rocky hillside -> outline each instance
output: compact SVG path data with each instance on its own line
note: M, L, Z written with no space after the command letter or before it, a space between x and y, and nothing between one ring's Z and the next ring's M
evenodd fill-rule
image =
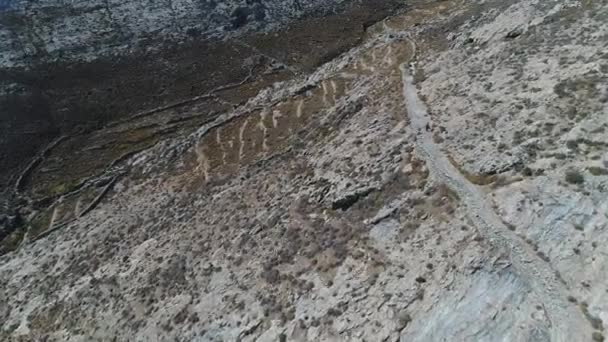
M220 43L234 42L235 56L249 56L239 69L228 60L213 60L219 78L235 71L240 77L218 79L203 92L181 97L171 96L188 81L176 78L167 88L167 103L112 119L97 129L59 135L16 173L6 189L12 215L6 215L0 267L0 340L109 341L604 341L604 322L608 319L606 265L608 230L608 132L608 3L604 1L499 0L494 1L430 0L403 4L355 3L283 24L274 27L255 22L255 14ZM166 59L172 71L181 68L180 59ZM175 17L194 15L177 11Z
M155 5L147 1L123 1L111 3L104 1L61 2L15 1L9 0L0 5L0 168L0 222L5 217L21 222L32 211L46 206L60 195L76 189L86 177L94 176L121 156L148 148L162 138L190 133L204 122L214 119L219 114L242 104L265 87L308 72L359 43L367 27L403 5L395 0L371 1L225 1L221 3L206 1L163 2ZM44 173L45 181L30 181L34 168L42 159L53 160L52 150L61 155L54 166L37 168ZM16 223L0 230L0 240L13 231ZM69 161L74 152L86 154ZM65 170L72 170L77 173L66 177ZM41 192L35 189L41 186L46 189Z
M181 44L188 38L199 37L205 39L235 37L247 32L269 32L294 20L339 13L347 9L352 1L290 0L270 0L260 1L230 0L221 2L210 0L172 0L154 3L142 0L119 1L97 0L64 1L60 0L35 1L29 0L4 0L0 5L0 38L0 63L3 67L28 66L35 62L62 61L89 61L105 57L114 57L120 54L130 54L139 49L150 50L163 49L162 43Z

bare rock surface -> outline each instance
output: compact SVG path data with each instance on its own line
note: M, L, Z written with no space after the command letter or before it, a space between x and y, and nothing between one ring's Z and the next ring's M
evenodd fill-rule
M606 315L605 239L608 222L606 139L606 39L608 8L603 1L445 1L420 1L367 27L358 43L327 60L285 78L268 80L243 98L244 83L214 89L214 114L194 122L192 131L178 125L210 106L208 97L195 98L186 106L117 122L78 139L107 159L84 170L89 154L75 156L71 187L53 177L53 169L63 170L61 154L46 153L32 167L22 185L34 201L47 200L28 216L16 248L0 257L0 339L19 341L176 341L602 341ZM118 145L103 141L111 135ZM60 141L57 148L72 149Z

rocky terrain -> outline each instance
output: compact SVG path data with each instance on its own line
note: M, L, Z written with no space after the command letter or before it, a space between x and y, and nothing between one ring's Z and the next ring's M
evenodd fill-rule
M483 1L429 0L406 2L284 2L249 2L249 11L221 5L211 17L169 2L175 13L161 12L184 28L193 25L215 45L234 49L235 61L213 60L184 80L177 71L188 69L197 58L167 57L166 68L141 67L139 82L170 76L163 96L152 99L145 85L130 83L142 93L115 104L122 112L79 130L65 126L32 148L33 158L19 157L6 172L0 266L0 341L604 341L604 321L608 319L605 241L608 237L608 132L608 3L604 1L487 0ZM131 56L119 43L108 50L72 51L69 29L52 45L41 35L44 57L2 47L4 70L47 68L50 62L96 69L106 53ZM64 90L81 84L67 73L63 88L48 84L53 102L111 105L102 98L77 102ZM127 11L137 11L136 1L121 10L135 38L128 40L150 50L144 38L157 26L126 18ZM183 42L174 57L195 52L200 40L188 41L167 25L158 31L163 40ZM200 85L193 93L179 93L191 84ZM163 42L151 55L168 53ZM0 9L15 6L12 2L0 2ZM90 88L106 82L90 79ZM219 78L201 85L210 74ZM67 60L54 54L69 51ZM41 17L53 12L44 6ZM268 8L258 17L256 8Z
M396 0L327 2L315 0L297 1L168 1L152 4L148 1L62 1L4 0L0 9L0 129L0 186L16 182L16 176L36 154L58 138L96 131L110 122L122 121L190 103L195 99L207 99L209 104L197 103L205 112L195 118L190 112L185 123L182 115L176 118L169 114L160 114L165 121L182 120L179 125L190 132L218 111L217 105L238 105L272 82L289 79L296 75L309 72L357 43L368 25L379 20L403 5ZM235 91L220 98L218 91L228 89ZM181 113L193 110L180 107Z
M231 1L220 4L211 1L174 3L150 6L138 1L116 3L84 1L70 4L26 1L7 1L0 11L0 56L5 57L0 64L0 172L0 222L4 216L11 218L7 228L0 230L0 241L13 232L32 211L47 207L61 195L79 189L86 180L123 158L153 145L161 138L188 134L220 114L242 104L268 86L311 71L359 42L367 27L403 5L395 0L328 3L318 1L270 2ZM176 18L178 12L185 17Z

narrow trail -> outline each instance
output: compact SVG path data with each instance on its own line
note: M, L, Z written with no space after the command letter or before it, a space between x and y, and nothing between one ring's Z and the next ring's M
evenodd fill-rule
M551 331L551 341L571 341L580 340L586 334L590 334L589 324L583 316L582 312L574 305L567 301L568 289L558 278L551 265L540 258L533 249L507 228L491 207L490 202L478 187L468 181L449 161L432 139L432 132L428 132L425 128L430 122L429 113L425 105L418 96L413 76L409 68L409 61L400 65L403 88L403 96L412 128L417 132L416 150L426 162L431 173L440 181L445 183L459 195L467 210L472 221L481 233L488 239L491 244L507 251L512 265L516 273L524 279L539 298L547 316L549 327L554 327Z

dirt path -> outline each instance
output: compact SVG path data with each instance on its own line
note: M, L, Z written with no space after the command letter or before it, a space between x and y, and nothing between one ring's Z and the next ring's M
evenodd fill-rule
M548 319L548 324L551 328L551 341L572 341L591 340L584 335L590 335L589 324L584 318L582 312L574 305L567 301L568 291L567 286L560 281L549 263L541 259L528 244L507 228L491 207L490 202L478 187L469 182L449 161L432 139L432 133L425 129L430 120L428 111L424 103L419 99L413 77L408 62L400 65L403 87L403 95L412 127L417 133L416 150L426 161L431 173L440 181L444 183L457 192L469 213L471 219L480 232L493 245L503 249L509 253L510 260L516 273L524 278L538 297Z

